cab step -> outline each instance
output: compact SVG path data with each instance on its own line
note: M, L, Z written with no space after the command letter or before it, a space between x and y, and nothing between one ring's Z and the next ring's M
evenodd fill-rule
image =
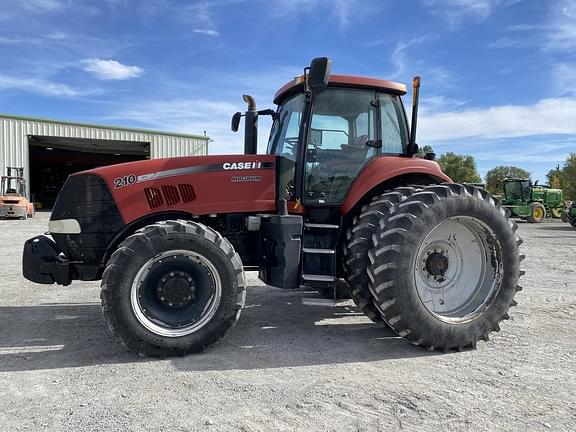
M336 277L332 275L309 274L308 274L303 274L301 278L305 281L320 282L334 282L336 279Z
M305 228L310 228L329 229L339 229L340 227L339 225L333 224L313 223L307 222L303 224Z
M301 301L303 305L312 306L333 307L337 305L337 301L333 299L316 298L312 297L303 297L302 296Z
M314 254L324 254L331 255L335 254L335 250L333 249L310 248L303 248L303 252L305 253Z

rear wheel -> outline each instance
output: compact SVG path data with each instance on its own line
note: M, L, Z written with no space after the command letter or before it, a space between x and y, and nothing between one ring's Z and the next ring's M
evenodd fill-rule
M541 203L535 202L529 204L529 206L531 210L531 215L527 217L527 221L531 223L540 223L545 219L546 215L546 209Z
M228 241L210 228L198 223L181 221L167 221L148 226L126 239L113 254L103 274L101 298L104 316L112 333L119 337L124 345L142 355L160 356L181 355L201 351L219 339L238 319L245 300L245 286L243 268L240 258Z
M518 285L520 257L517 250L522 240L516 235L517 224L509 220L504 209L486 192L468 185L447 184L427 187L406 199L375 238L375 246L369 251L370 263L367 270L371 281L369 286L385 321L399 334L415 344L434 350L458 350L475 346L479 339L487 340L490 332L499 330L499 322L508 318L508 308L515 304L514 295L520 289Z
M371 202L363 207L360 215L354 218L352 226L347 233L347 239L345 269L351 297L359 309L374 322L382 322L383 320L378 310L368 286L369 280L366 270L369 264L368 252L373 245L372 236L379 231L379 225L385 225L388 218L395 210L396 206L417 190L413 187L401 187L374 197Z

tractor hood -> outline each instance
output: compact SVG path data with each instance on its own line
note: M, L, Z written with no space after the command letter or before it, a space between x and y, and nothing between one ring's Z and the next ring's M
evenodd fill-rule
M105 181L125 224L154 212L184 212L195 216L219 213L275 211L275 173L276 157L268 155L220 155L218 156L184 157L139 161L103 167L75 174L71 177L91 175L98 177Z

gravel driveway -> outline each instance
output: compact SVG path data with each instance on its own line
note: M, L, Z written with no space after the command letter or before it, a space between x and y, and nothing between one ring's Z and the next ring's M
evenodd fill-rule
M125 350L111 338L100 315L98 283L79 282L67 287L35 285L22 278L20 268L23 241L47 229L48 213L39 213L35 219L26 221L0 221L0 254L4 265L0 271L0 430L101 431L383 431L410 430L505 431L576 431L576 230L564 223L521 224L526 275L521 279L525 289L517 295L518 306L512 310L513 320L503 323L501 332L469 352L445 354L431 353L413 346L365 318L349 302L334 308L302 306L299 293L266 287L250 272L247 302L238 325L223 340L203 354L168 360L142 359Z

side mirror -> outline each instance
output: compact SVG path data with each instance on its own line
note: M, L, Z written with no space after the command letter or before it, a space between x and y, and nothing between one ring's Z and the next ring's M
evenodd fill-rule
M412 156L418 153L419 149L419 147L417 143L412 143L412 142L408 144L407 148L407 152L409 156Z
M326 57L314 58L311 63L310 68L308 79L308 86L312 89L318 89L326 87L328 84L329 78L331 71L331 60Z
M233 132L237 132L239 128L239 123L242 115L241 112L236 112L233 116L231 122L231 129Z

